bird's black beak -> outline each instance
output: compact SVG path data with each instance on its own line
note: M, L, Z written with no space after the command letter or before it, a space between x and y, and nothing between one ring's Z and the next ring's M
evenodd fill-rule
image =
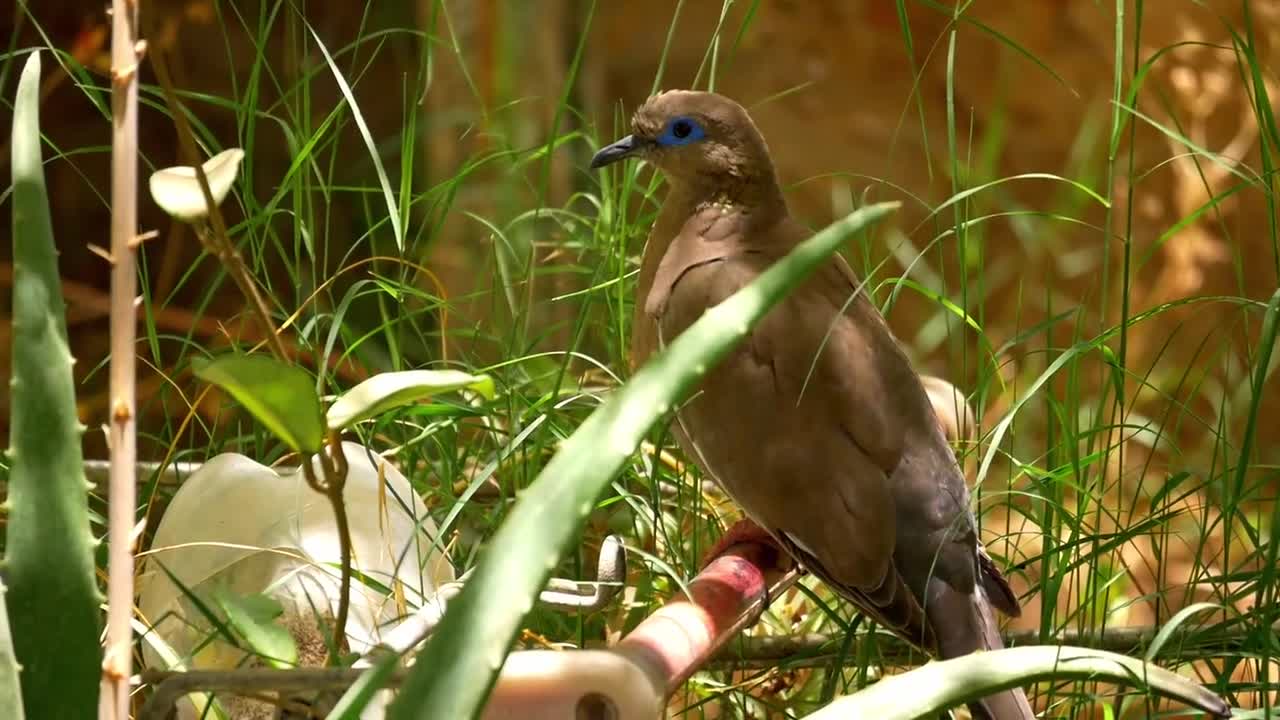
M619 161L635 154L643 148L646 143L632 135L628 135L601 149L595 154L590 163L590 169L597 169L606 165Z

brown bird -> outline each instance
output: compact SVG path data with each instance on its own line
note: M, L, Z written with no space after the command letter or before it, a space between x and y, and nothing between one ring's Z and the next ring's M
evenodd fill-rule
M677 413L673 431L684 451L778 544L860 610L921 649L945 658L1001 646L992 606L1013 617L1020 613L1018 601L978 540L966 483L919 377L849 265L838 254L771 310L737 349L706 374L694 396ZM638 365L710 309L752 281L812 233L789 215L765 141L743 107L726 97L706 92L668 91L649 98L632 117L632 134L600 150L590 162L594 169L635 155L662 171L669 189L643 255L632 335L633 365ZM974 718L1034 718L1022 690L994 694L970 705Z

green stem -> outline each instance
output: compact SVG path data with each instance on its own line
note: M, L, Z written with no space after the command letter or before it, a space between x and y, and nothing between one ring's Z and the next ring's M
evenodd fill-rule
M281 360L287 360L286 351L271 319L270 312L256 284L237 250L228 238L217 236L210 223L203 223L197 229L196 233L207 251L219 259L242 293L248 301L250 309L262 327L266 342L275 356ZM207 182L202 170L196 171L207 194Z
M332 457L322 451L316 456L303 457L302 467L305 479L310 487L327 497L333 510L339 538L341 571L339 604L335 620L332 652L335 656L346 647L345 630L350 610L350 590L352 575L352 548L348 518L343 497L348 470L348 464L341 447L339 432L330 432L329 443ZM312 462L313 457L319 457L324 479L323 483L316 477Z

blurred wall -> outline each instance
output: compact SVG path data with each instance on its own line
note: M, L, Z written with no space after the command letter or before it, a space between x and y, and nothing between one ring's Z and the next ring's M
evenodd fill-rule
M1104 242L1105 209L1062 182L1018 179L979 193L965 207L968 218L1020 209L1065 215L1076 222L1028 215L992 219L970 230L986 250L960 267L950 209L931 219L927 211L959 190L1020 173L1058 173L1106 194L1105 164L1114 54L1110 3L974 3L959 22L923 1L907 3L911 53L893 3L851 0L734 2L722 19L720 3L671 1L483 0L380 2L311 4L306 16L332 49L379 29L414 28L436 36L431 82L406 101L406 82L420 70L421 46L409 35L390 36L382 46L361 45L355 91L370 129L392 149L406 103L421 99L419 159L424 190L481 153L545 143L550 131L580 128L608 141L620 110L627 115L648 95L670 34L661 88L706 85L708 47L720 26L715 87L747 105L766 136L796 212L816 226L847 210L858 197L908 199L896 234L865 250L892 277L923 249L919 280L958 301L964 273L990 345L997 346L1048 316L1082 302L1092 311L1059 326L1051 338L1058 348L1116 322L1122 242ZM1119 140L1119 168L1133 167L1134 187L1117 182L1111 230L1122 235L1132 217L1133 312L1192 295L1241 295L1265 301L1278 284L1263 193L1242 189L1173 231L1174 225L1239 180L1224 167L1198 158L1143 119ZM1137 44L1143 58L1182 42L1153 63L1137 107L1143 115L1188 136L1203 149L1243 159L1245 175L1260 171L1258 132L1231 46L1232 32L1244 33L1242 2L1148 2ZM89 375L105 352L106 267L86 247L106 244L107 124L70 80L47 62L44 122L58 147L98 149L48 163L80 372ZM454 211L436 218L430 208L414 216L414 229L440 221L427 261L459 304L455 325L482 333L508 311L485 289L493 285L495 241L464 209L505 223L537 201L554 207L596 181L584 168L590 149L580 140L514 177L502 162L481 167L459 188ZM1212 424L1222 395L1240 386L1242 363L1219 349L1240 353L1257 333L1256 317L1229 303L1199 303L1133 328L1129 366L1161 390L1143 394L1147 414L1158 415L1172 397ZM188 90L229 98L251 69L254 51L248 30L260 18L258 3L167 0L148 4L150 42L171 51L177 80ZM977 364L953 362L978 350L976 335L942 319L936 303L906 291L889 315L896 332L919 352L920 369L948 377L972 392ZM105 16L70 0L46 0L33 12L56 46L72 51L104 83ZM194 239L143 203L143 224L165 232L145 253L161 290L173 286L198 255ZM196 285L174 295L161 314L171 331L197 322L199 339L212 342L242 308L232 289L220 293L200 320L191 313L202 299ZM323 59L277 27L267 55L283 86ZM1280 0L1247 2L1260 65L1275 68L1280 22ZM172 129L159 111L143 109L143 154L150 167L176 162ZM347 197L326 208L328 235L316 239L337 251L362 231L362 208ZM563 256L565 233L541 224L522 226L509 240L543 264ZM255 193L266 198L290 159L278 137L265 137L254 159ZM350 122L341 129L342 179L367 183L373 169ZM1039 338L1012 351L1002 369L1006 380L1031 376L1048 363ZM544 345L563 348L569 337L566 306L538 303L533 320L553 329ZM314 125L339 101L332 78L321 72L311 81ZM200 117L227 146L237 141L234 114L204 103ZM105 412L103 372L86 384L85 421L94 426ZM947 77L953 77L958 173L948 158ZM1179 447L1196 448L1205 426L1186 421L1175 428ZM534 288L541 299L573 289L562 274ZM588 32L577 82L566 83L584 31ZM38 41L33 22L19 22L19 48ZM988 419L1006 410L1012 393L989 397ZM584 113L556 115L562 93ZM1271 389L1263 413L1275 418L1280 399ZM1264 443L1261 460L1279 461L1274 443ZM1191 365L1208 380L1180 383ZM17 72L10 72L3 93L11 95ZM269 83L261 102L277 103ZM1106 295L1110 316L1096 316ZM163 387L157 374L144 387Z

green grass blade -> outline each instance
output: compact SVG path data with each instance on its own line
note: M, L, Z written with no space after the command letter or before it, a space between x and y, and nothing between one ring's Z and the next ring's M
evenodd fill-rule
M394 674L398 667L396 662L397 658L394 654L388 654L359 677L343 695L327 716L327 720L360 720L362 711Z
M566 545L611 479L617 474L655 423L685 397L704 372L731 351L770 308L832 254L847 237L888 215L899 203L883 203L862 208L806 240L747 287L711 309L648 363L574 432L521 497L481 555L472 576L454 600L429 644L418 658L388 716L393 720L412 718L468 718L478 715L521 623Z
M1193 616L1206 610L1215 609L1221 610L1222 606L1214 603L1202 602L1193 604L1181 609L1161 627L1146 651L1144 659L1149 662L1153 662L1173 635L1177 631Z
M404 252L404 233L399 210L386 172L384 168L374 140L368 128L358 105L347 82L315 30L308 24L307 26L333 74L337 84L352 112L353 117L368 150L381 186L398 251Z
M13 208L13 310L10 459L6 561L10 591L6 599L14 633L14 648L20 665L23 699L28 715L38 718L90 718L96 716L100 670L98 590L94 581L93 550L81 446L82 427L77 418L71 356L68 345L56 251L42 165L38 112L40 55L33 52L22 71L15 103L12 136ZM11 718L10 708L2 708L0 715Z

